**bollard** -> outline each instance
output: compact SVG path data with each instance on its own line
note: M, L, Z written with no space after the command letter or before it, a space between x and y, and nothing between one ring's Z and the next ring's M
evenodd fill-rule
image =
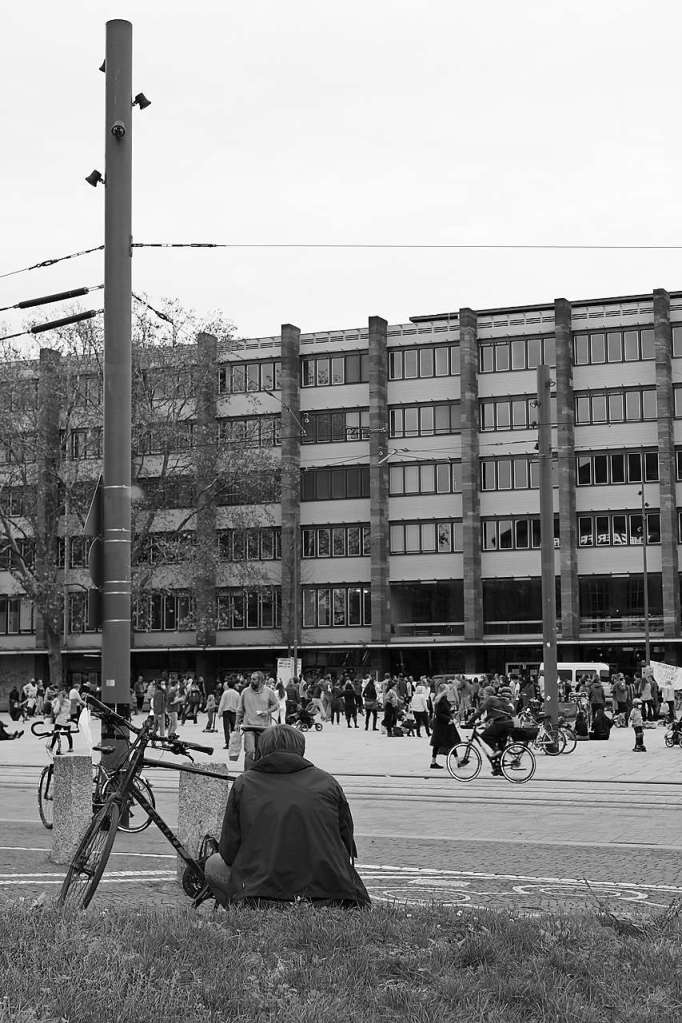
M227 766L223 764L201 764L201 769L216 775L215 779L202 775L181 771L179 777L178 812L178 836L183 845L192 856L198 856L200 843L207 833L219 840L229 791L228 779L229 773ZM177 856L177 877L180 882L185 866L184 861Z
M69 863L75 853L82 835L92 818L93 810L92 796L93 788L91 757L82 755L55 756L53 781L54 811L54 824L52 834L52 845L49 858L52 862L59 864Z

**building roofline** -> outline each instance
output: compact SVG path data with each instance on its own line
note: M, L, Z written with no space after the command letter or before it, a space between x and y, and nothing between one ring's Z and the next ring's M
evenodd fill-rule
M627 302L653 300L653 292L643 294L616 296L578 300L570 300L573 307L586 307L602 305L612 305ZM505 313L550 311L554 309L554 302L537 304L490 308L474 310L478 315L497 315ZM415 323L446 320L450 321L459 319L459 311L447 313L441 313L429 315L416 315L409 318L411 322ZM671 299L682 297L682 291L669 292Z

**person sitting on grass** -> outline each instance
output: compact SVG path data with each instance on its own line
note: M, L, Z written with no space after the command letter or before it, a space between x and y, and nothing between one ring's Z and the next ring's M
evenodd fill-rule
M230 789L218 851L209 857L205 866L206 879L218 903L276 904L305 901L318 905L331 905L349 908L369 906L369 896L354 866L355 848L352 816L342 788L333 776L304 759L305 739L300 730L288 725L275 725L264 730L259 739L258 756L252 769L238 777Z
M24 730L17 730L11 733L8 731L4 722L0 720L0 741L4 741L18 739L24 734Z

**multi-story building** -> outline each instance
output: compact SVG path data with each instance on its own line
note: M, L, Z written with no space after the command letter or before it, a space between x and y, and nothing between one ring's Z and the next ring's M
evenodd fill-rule
M537 435L537 365L551 366L557 615L560 660L600 660L631 669L639 666L644 650L644 584L648 594L648 629L654 659L676 662L681 635L678 551L682 528L677 498L682 468L682 292L649 294L543 305L422 315L395 327L374 316L364 328L304 334L286 324L280 335L223 347L205 336L185 357L208 367L212 383L191 414L215 437L214 472L235 444L267 449L280 464L255 504L247 486L230 488L227 498L219 488L202 528L217 550L216 568L200 593L188 586L181 567L136 607L132 637L132 674L192 668L206 674L265 666L297 647L306 666L400 668L415 672L503 670L512 665L536 665L543 659ZM0 664L27 676L45 673L44 652L29 604L0 570ZM87 631L81 590L73 594L64 650L71 673L94 670L100 637ZM169 492L168 505L182 515L196 497L179 485ZM213 624L197 636L198 606L216 608ZM86 554L77 541L70 546L81 561Z

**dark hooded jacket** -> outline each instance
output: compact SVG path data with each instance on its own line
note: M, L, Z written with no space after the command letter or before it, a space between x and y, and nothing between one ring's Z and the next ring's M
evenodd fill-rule
M232 901L259 900L293 901L299 899L363 906L370 904L369 896L352 862L356 854L351 812L342 789L336 779L296 754L278 751L259 759L252 769L237 778L230 791L218 850L231 870L230 897Z

